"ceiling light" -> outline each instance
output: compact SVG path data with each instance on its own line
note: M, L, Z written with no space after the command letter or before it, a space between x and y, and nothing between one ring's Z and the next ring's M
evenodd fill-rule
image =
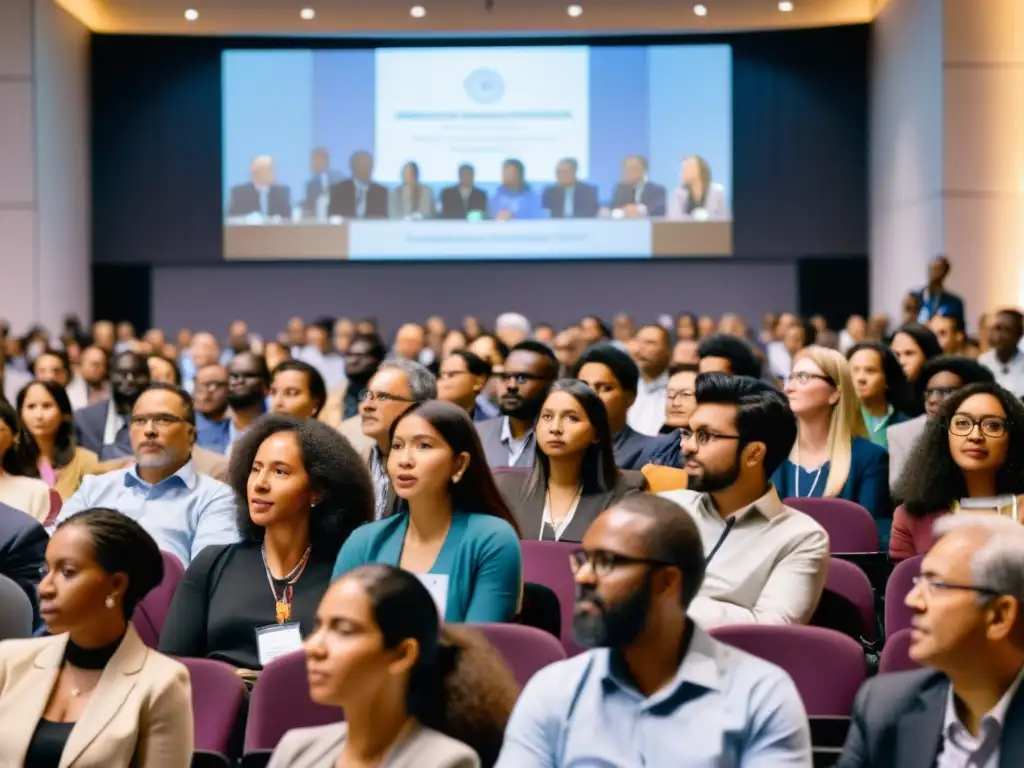
M303 8L300 12L300 17L304 20L308 21L314 19L316 14L314 9L310 8Z
M792 12L794 9L794 3L789 0L781 0L778 4L778 10L782 12Z
M184 12L184 16L187 21L192 22L196 21L199 17L199 13L197 10L189 8Z
M423 18L426 14L426 9L420 5L415 5L410 10L410 15L415 18Z
M696 4L693 9L694 14L702 17L707 15L707 8L702 4Z
M567 10L567 14L571 17L578 17L582 15L583 11L583 7L577 4L573 4L568 6Z

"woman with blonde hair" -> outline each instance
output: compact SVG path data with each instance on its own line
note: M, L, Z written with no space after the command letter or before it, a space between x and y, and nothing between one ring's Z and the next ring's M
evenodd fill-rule
M883 544L887 543L891 520L887 452L869 439L847 361L840 352L812 345L797 354L785 391L798 422L798 437L790 455L774 473L773 481L781 497L825 497L851 500L866 508L876 519Z

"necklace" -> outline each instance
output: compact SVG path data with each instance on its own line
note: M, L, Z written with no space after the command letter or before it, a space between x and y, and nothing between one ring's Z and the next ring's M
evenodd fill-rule
M286 576L282 579L275 579L268 564L265 546L265 542L261 548L262 558L268 580L275 602L275 619L278 624L283 624L291 619L291 605L293 594L293 588L301 576L307 564L311 551L311 544L306 550L296 567ZM276 581L284 581L284 588L279 596Z
M554 519L553 504L552 506L550 488L545 493L547 516L542 518L539 540L544 540L544 528L546 524L550 524L552 528L555 542L559 540L561 534L572 519L574 513L582 497L583 486L581 484L577 489L564 515L557 524Z

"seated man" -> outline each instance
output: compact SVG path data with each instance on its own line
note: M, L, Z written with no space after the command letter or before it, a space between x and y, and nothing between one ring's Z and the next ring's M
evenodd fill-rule
M716 333L701 341L698 348L699 373L719 372L737 376L745 376L758 379L762 376L762 365L751 345L743 339L723 333Z
M707 561L707 573L701 591L690 606L690 616L703 629L738 623L805 624L810 620L824 589L828 566L828 535L809 515L783 505L769 477L789 453L797 435L797 423L784 394L767 383L747 377L708 373L697 376L696 392L697 407L690 419L690 428L683 430L689 490L664 492L663 496L679 504L689 513L700 532Z
M229 486L198 472L191 457L196 434L195 415L191 398L184 390L167 384L154 384L142 393L135 402L130 421L131 443L136 463L124 469L97 476L87 476L78 490L64 505L58 518L58 523L81 511L94 507L110 508L132 517L153 537L161 549L178 557L185 566L207 545L235 543L239 538L235 517L235 498Z
M38 588L45 564L45 553L49 539L41 524L26 513L5 504L0 504L0 573L18 584L28 597L33 609L33 627L40 626Z
M714 766L811 766L809 721L794 683L782 669L712 639L686 615L701 586L705 565L700 535L690 518L675 503L646 493L626 497L595 520L571 560L577 587L573 626L576 642L593 650L543 668L529 682L518 699L507 727L497 768L562 768L590 766L640 767Z

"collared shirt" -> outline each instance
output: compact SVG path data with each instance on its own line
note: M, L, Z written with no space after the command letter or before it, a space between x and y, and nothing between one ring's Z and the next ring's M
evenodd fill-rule
M196 429L197 435L196 442L198 446L222 455L226 454L231 441L231 430L232 420L230 415L226 415L217 422L202 414L196 413Z
M575 184L564 188L564 199L563 214L565 218L572 218L574 214L574 198Z
M698 595L690 605L689 614L698 625L706 629L729 624L752 623L779 624L806 624L812 616L825 586L828 562L828 536L824 529L808 515L783 505L773 485L762 497L724 519L717 510L710 495L687 490L669 491L658 494L684 507L700 531L707 563L705 577Z
M887 404L886 411L884 415L880 417L876 417L869 413L865 407L861 404L861 412L871 441L883 448L888 449L887 430L891 420L895 414L895 410L891 404Z
M118 434L127 424L125 418L118 412L114 401L112 397L108 402L108 407L104 430L103 442L103 446L114 445Z
M979 357L979 362L992 372L997 383L1018 397L1024 397L1024 352L1017 350L1009 362L1004 363L998 359L995 350L990 350Z
M387 472L387 462L378 446L374 445L370 453L370 464L371 476L374 485L375 503L375 520L383 519L388 513L387 504L390 487L390 479Z
M153 486L139 477L136 466L99 475L85 476L79 489L64 504L56 522L61 522L82 511L99 506L116 510L138 522L154 539L161 549L177 556L186 567L202 549L211 544L230 544L240 540L235 518L236 504L232 490L227 485L196 471L190 460L172 475Z
M712 765L722 768L756 765L777 768L809 768L813 761L806 713L793 681L780 668L718 642L695 627L686 653L673 680L651 696L645 698L630 681L619 653L608 649L594 650L547 666L531 679L517 701L507 728L497 768L573 768L585 766L615 766L625 768L693 768Z
M366 217L366 207L369 188L369 183L357 178L353 178L355 198L355 209L356 217L361 219Z
M502 419L501 435L500 438L502 443L508 448L509 453L508 466L512 467L516 466L518 461L525 451L529 450L535 450L535 431L532 427L523 437L518 440L514 439L511 431L509 417L505 415Z
M665 419L668 378L667 371L657 378L648 382L641 376L638 382L637 395L636 400L627 413L627 421L629 425L642 434L650 436L658 435Z
M956 712L955 695L952 684L949 688L942 732L943 738L941 749L936 762L936 768L995 768L999 765L1000 743L1007 712L1024 676L1023 667L1013 683L992 710L981 719L978 737L972 735L962 723Z

